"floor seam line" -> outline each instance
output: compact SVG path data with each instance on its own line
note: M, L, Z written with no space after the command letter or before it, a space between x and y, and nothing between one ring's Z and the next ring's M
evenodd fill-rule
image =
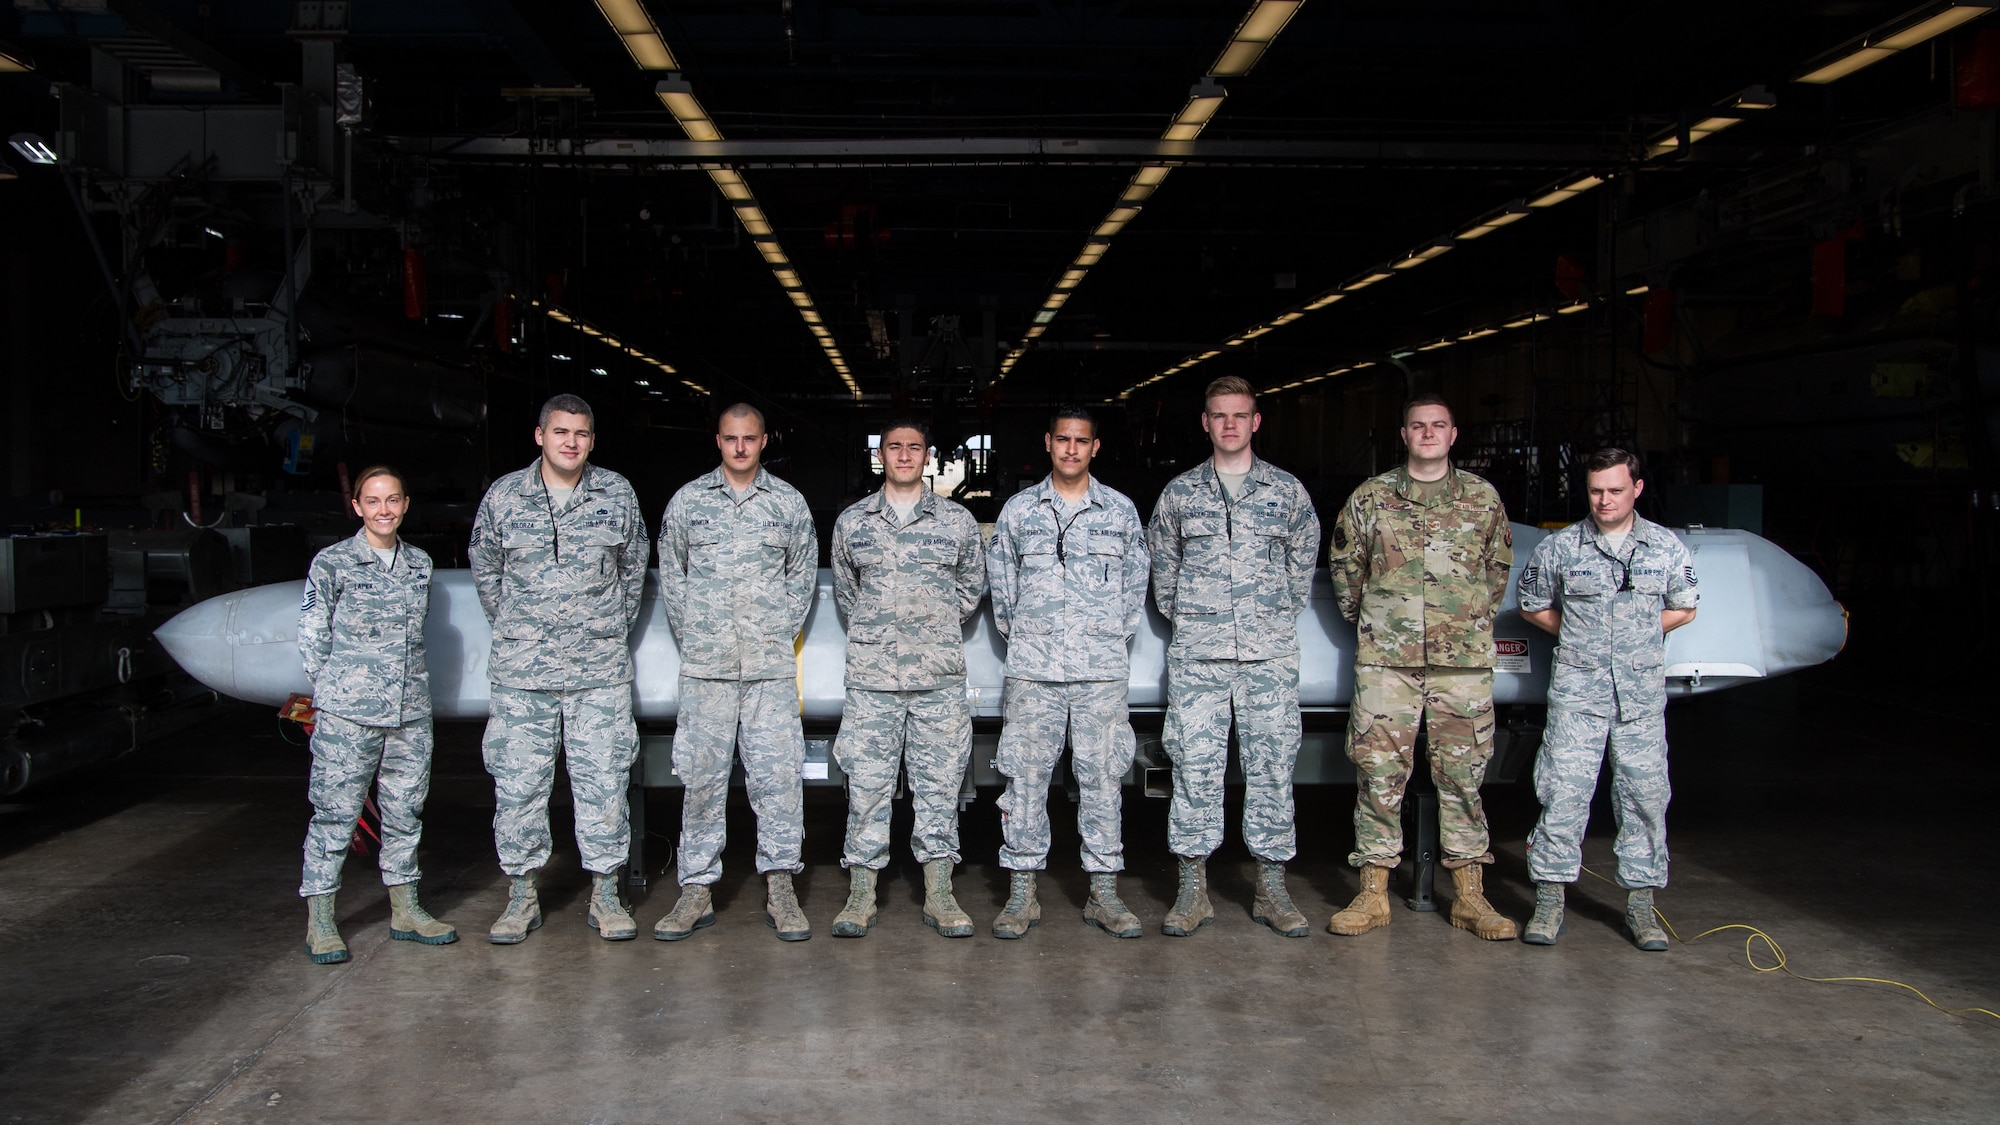
M372 960L387 943L387 939L381 939L353 964L353 968L328 985L247 1056L233 1064L229 1072L180 1114L169 1121L166 1125L182 1125L191 1116L211 1102L259 1062L273 1044L281 1039L301 1020L332 994L346 984L347 980Z

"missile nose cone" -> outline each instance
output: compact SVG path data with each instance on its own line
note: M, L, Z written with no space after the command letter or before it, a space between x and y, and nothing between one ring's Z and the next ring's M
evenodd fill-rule
M235 695L234 653L229 634L243 593L237 592L209 599L181 612L156 630L154 636L182 669L206 686L229 695Z
M296 630L304 582L288 582L225 593L186 610L156 630L155 637L181 667L205 685L221 693L250 702L280 703L290 694L311 692L296 648Z
M1770 542L1755 538L1753 542L1758 575L1773 619L1766 638L1772 675L1810 667L1832 660L1845 646L1848 628L1847 613L1811 568Z

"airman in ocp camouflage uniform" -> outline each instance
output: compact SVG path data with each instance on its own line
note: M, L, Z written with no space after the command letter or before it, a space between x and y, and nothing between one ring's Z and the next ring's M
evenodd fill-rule
M685 787L678 867L681 896L653 930L656 940L681 940L714 921L711 886L721 878L731 756L740 754L757 826L757 869L767 881L766 918L783 941L807 940L811 930L796 900L792 877L802 870L804 748L794 642L811 608L816 587L817 545L810 509L798 490L761 468L761 453L768 441L762 412L738 403L720 416L717 439L722 465L677 490L663 514L660 537L661 590L668 620L681 654L680 707L673 747L674 769Z
M1242 829L1247 849L1261 861L1252 917L1287 937L1306 937L1309 928L1284 885L1284 866L1295 854L1293 779L1301 738L1297 620L1308 608L1320 526L1311 498L1296 477L1253 456L1249 443L1261 420L1248 382L1230 375L1207 387L1202 423L1215 455L1171 480L1156 503L1148 530L1154 599L1173 629L1167 656L1168 707L1162 740L1174 766L1168 842L1179 861L1179 892L1163 923L1163 933L1183 937L1214 919L1207 892L1206 859L1221 844L1225 770L1232 711L1246 787Z
M620 896L617 874L630 849L628 778L639 747L630 690L634 674L628 636L639 614L650 543L636 497L625 477L587 463L594 444L594 418L586 402L573 395L558 395L544 405L535 435L543 457L493 483L478 507L468 552L479 600L492 626L489 717L483 742L485 764L496 785L495 842L502 870L511 877L509 904L488 934L494 944L517 944L542 923L534 874L552 854L548 810L558 749L566 755L582 866L594 876L588 920L605 940L629 940L637 930Z
M849 811L842 863L850 872L850 896L833 924L836 937L863 937L876 916L875 878L888 861L891 806L900 764L908 775L915 813L911 847L925 874L924 921L944 937L971 936L973 923L955 901L951 879L959 854L958 799L970 757L972 733L962 626L975 612L988 586L980 530L969 510L923 487L921 476L929 455L929 431L919 421L897 420L884 427L876 452L886 475L884 488L843 511L834 524L831 545L835 602L846 624L845 701L833 756L847 778Z
M1457 891L1450 916L1452 924L1489 940L1511 940L1517 927L1485 901L1480 866L1493 862L1479 789L1493 749L1493 619L1506 592L1513 556L1510 524L1499 496L1485 480L1449 464L1449 451L1457 433L1447 403L1427 394L1405 405L1401 436L1410 454L1405 465L1367 481L1350 496L1335 523L1328 566L1342 615L1357 626L1355 689L1349 717L1347 753L1357 766L1356 845L1348 861L1361 871L1361 892L1329 922L1330 932L1352 936L1389 923L1386 881L1402 853L1401 801L1414 763L1414 742L1420 720L1426 730L1431 773L1439 792L1442 863L1452 874Z
M1019 938L1040 918L1034 872L1045 868L1051 843L1047 792L1067 736L1080 795L1077 815L1083 865L1092 889L1084 910L1085 921L1124 939L1141 936L1140 922L1116 893L1116 873L1124 868L1121 825L1122 783L1137 750L1128 710L1130 643L1143 622L1150 563L1143 526L1130 499L1091 477L1088 466L1099 448L1094 418L1080 407L1057 410L1044 437L1055 468L1049 477L1009 499L999 516L986 558L995 626L1008 643L998 770L1009 781L1000 801L1004 839L999 862L1011 871L1009 900L992 926L996 938Z
M1699 597L1691 553L1677 536L1633 512L1643 488L1637 456L1613 447L1590 456L1584 463L1593 516L1547 536L1537 547L1520 577L1519 604L1524 619L1558 636L1550 687L1548 719L1534 774L1543 813L1529 840L1529 872L1537 887L1537 906L1523 939L1532 944L1553 945L1562 931L1564 887L1579 876L1583 832L1608 743L1613 775L1612 788L1619 884L1628 889L1626 932L1642 950L1665 951L1668 941L1654 914L1652 893L1666 885L1668 869L1664 816L1670 796L1665 729L1665 634L1693 619Z
M317 709L308 795L315 809L305 841L301 894L309 903L308 955L315 963L340 963L350 959L334 921L334 897L341 885L341 868L372 781L376 785L381 826L380 869L392 902L391 937L426 944L447 944L456 940L455 928L430 916L418 902L420 817L427 794L432 752L431 710L423 635L433 565L425 552L400 540L396 533L407 510L406 486L396 471L376 465L359 474L351 504L365 523L353 538L321 550L312 561L300 611L298 645Z

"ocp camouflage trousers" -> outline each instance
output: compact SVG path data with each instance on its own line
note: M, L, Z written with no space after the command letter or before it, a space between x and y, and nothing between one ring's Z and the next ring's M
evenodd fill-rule
M550 691L506 687L492 684L490 711L483 742L484 763L495 784L494 836L500 865L505 874L518 875L544 867L552 850L548 807L558 752L564 754L570 778L576 837L584 869L596 873L612 873L627 861L630 841L628 786L638 747L630 684Z
M685 787L677 876L682 885L716 883L722 874L721 856L726 840L726 810L731 762L738 755L742 760L749 799L757 822L757 872L802 872L803 802L802 771L805 752L796 681L790 677L737 681L680 677L680 709L673 745L673 768Z
M970 707L962 678L955 678L948 686L918 691L879 691L851 688L846 691L841 727L831 753L847 778L849 807L842 866L881 869L887 865L892 801L900 764L908 777L914 809L911 849L918 863L944 858L959 864L958 799L970 758L972 729Z
M1426 735L1431 774L1438 792L1442 865L1448 868L1491 862L1488 831L1479 789L1493 752L1494 724L1491 669L1356 666L1346 752L1357 768L1358 795L1354 817L1355 847L1347 860L1354 866L1396 867L1403 849L1402 800L1414 766L1415 739L1421 719Z
M1163 730L1163 745L1173 764L1168 843L1176 855L1198 858L1213 854L1223 839L1224 783L1232 713L1246 787L1242 825L1245 846L1256 858L1283 863L1295 855L1293 783L1302 730L1298 699L1298 656L1294 655L1262 661L1206 660L1170 660L1167 665L1168 707Z
M1052 844L1047 791L1067 738L1080 795L1077 814L1083 868L1090 872L1122 871L1121 784L1136 755L1136 739L1128 717L1128 685L1124 680L1063 683L1007 678L1003 703L1004 725L997 752L997 769L1009 782L999 800L1004 842L999 854L1001 866L1011 870L1043 870Z
M1580 872L1582 843L1591 801L1608 747L1612 770L1612 800L1617 832L1614 848L1618 866L1618 882L1627 889L1666 887L1668 875L1665 812L1671 796L1663 711L1622 723L1611 718L1551 706L1535 769L1536 792L1544 810L1529 840L1529 873L1534 882L1575 882Z
M421 834L421 812L427 796L432 754L432 730L429 718L398 727L370 727L320 711L311 741L313 760L307 793L314 809L304 844L304 861L300 894L303 898L340 890L342 865L372 782L376 786L381 825L379 864L384 885L393 886L417 881L421 877L416 854Z

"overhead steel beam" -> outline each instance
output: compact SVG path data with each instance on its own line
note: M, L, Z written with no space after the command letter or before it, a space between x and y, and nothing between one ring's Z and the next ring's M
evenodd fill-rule
M587 162L727 163L737 167L848 166L862 164L1033 163L1128 164L1153 160L1193 165L1316 166L1335 164L1382 164L1568 168L1625 162L1628 151L1600 144L1430 141L1210 140L1174 142L1152 139L1018 137L952 137L819 140L801 139L696 141L612 138L580 140L479 136L395 136L386 140L399 151L436 157L508 161L564 158Z

